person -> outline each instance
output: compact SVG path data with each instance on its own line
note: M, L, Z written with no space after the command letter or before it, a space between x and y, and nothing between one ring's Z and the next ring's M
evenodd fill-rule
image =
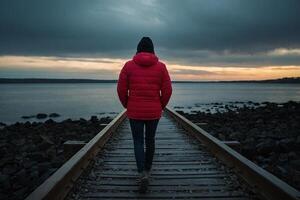
M149 37L143 37L138 44L136 53L131 60L126 62L120 72L117 87L117 91L120 101L126 110L126 114L129 119L134 146L134 151L137 169L139 175L138 180L140 184L139 189L140 192L146 192L149 181L150 173L152 166L152 162L155 150L155 135L157 127L163 111L169 101L172 94L172 89L171 80L165 64L159 60L154 51L154 47L152 41ZM145 136L146 149L144 153L144 134ZM144 126L145 128L145 135L144 132Z

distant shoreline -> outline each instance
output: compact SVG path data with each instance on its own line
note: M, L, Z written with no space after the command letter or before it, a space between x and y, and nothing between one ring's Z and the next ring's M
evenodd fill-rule
M88 79L62 79L34 78L0 78L0 84L12 84L41 83L117 83L117 80L108 80ZM172 83L287 83L300 84L300 77L296 77L294 78L284 78L280 79L260 80L246 80L226 81L172 81Z

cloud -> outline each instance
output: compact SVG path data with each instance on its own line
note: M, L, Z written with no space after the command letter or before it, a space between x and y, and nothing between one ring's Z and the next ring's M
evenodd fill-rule
M202 70L186 69L176 69L172 70L169 72L175 75L177 74L184 75L209 75L207 74L211 75L215 74L215 73L208 71Z
M154 0L139 1L135 0L114 1L106 0L91 0L87 1L77 0L29 0L25 1L11 0L1 0L0 5L0 55L38 57L45 57L52 58L57 62L69 61L73 60L74 64L81 63L116 64L131 58L136 53L136 46L140 38L145 35L153 39L156 52L161 59L171 64L176 64L184 66L207 66L256 68L268 66L300 66L300 11L300 0L255 0L249 1L227 0L189 0L185 1L175 0L166 0L162 1ZM27 64L34 61L26 60ZM188 73L186 70L181 73Z
M26 56L0 56L0 70L12 68L27 69L33 70L34 69L45 69L53 71L69 71L81 73L85 71L85 72L96 73L101 73L108 70L111 74L119 72L126 60L114 59L107 59L109 58L103 59L86 58L76 59L71 58L51 57Z
M286 49L280 48L274 50L263 52L252 53L246 52L234 52L227 50L217 52L213 51L203 50L199 50L195 51L191 50L167 51L161 51L162 58L168 58L169 63L173 64L190 65L194 66L203 65L210 66L233 67L245 67L254 68L273 65L300 65L300 58L299 49Z
M300 48L298 49L289 49L283 48L279 48L268 52L269 55L274 56L280 56L291 55L300 56Z

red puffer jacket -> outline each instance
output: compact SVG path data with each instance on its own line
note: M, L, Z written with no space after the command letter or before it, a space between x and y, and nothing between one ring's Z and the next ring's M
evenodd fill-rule
M132 60L126 62L120 73L117 88L117 92L120 100L122 104L127 110L127 117L133 119L150 120L157 119L161 117L162 111L168 103L171 96L172 92L171 80L168 72L166 67L163 63L158 61L158 57L154 54L146 52L140 52L134 56Z

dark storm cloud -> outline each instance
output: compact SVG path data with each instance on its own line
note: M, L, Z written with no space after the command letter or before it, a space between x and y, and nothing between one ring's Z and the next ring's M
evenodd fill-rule
M35 55L68 56L130 57L135 51L136 46L141 36L146 35L152 37L157 51L164 59L177 61L186 64L237 64L241 63L252 65L261 64L300 64L299 55L285 56L267 55L263 53L279 48L300 48L300 0L260 0L244 1L236 0L176 1L172 0L156 1L127 1L91 0L87 1L79 0L51 0L46 1L34 0L21 1L17 0L1 0L0 5L0 55Z

